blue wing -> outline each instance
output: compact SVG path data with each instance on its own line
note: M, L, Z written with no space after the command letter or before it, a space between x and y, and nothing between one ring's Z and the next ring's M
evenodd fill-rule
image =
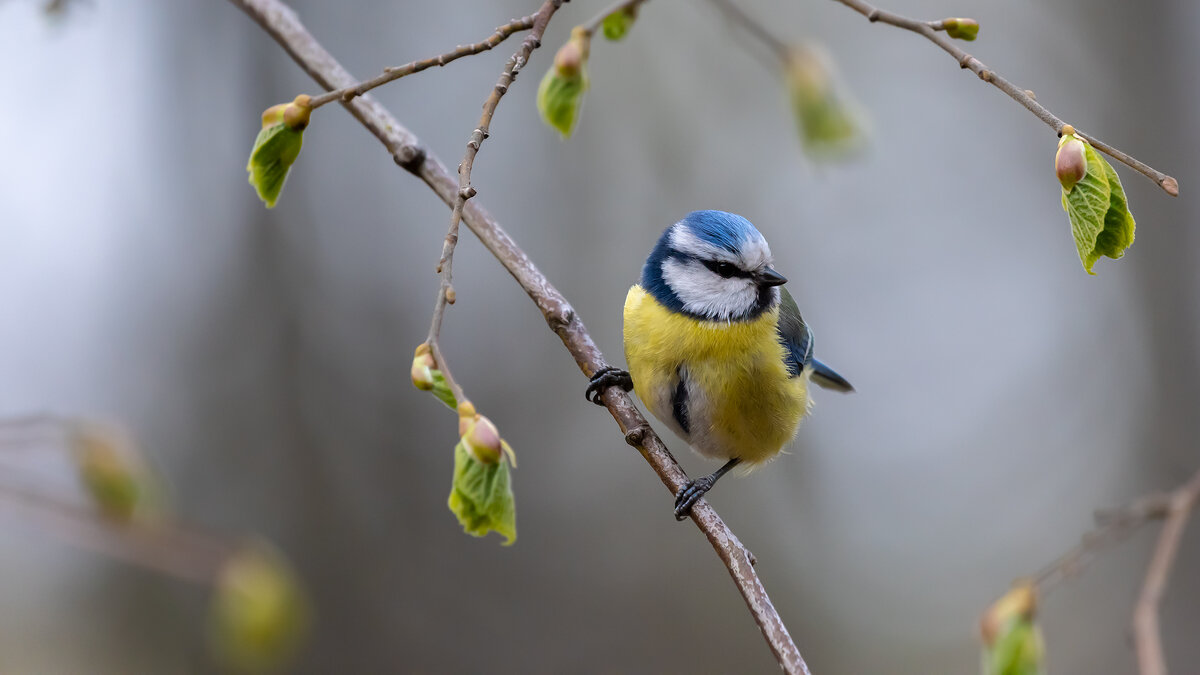
M784 361L792 378L798 376L804 368L812 362L813 345L812 334L803 319L795 301L786 289L781 288L780 312L777 324L777 331L779 339L784 348Z
M796 377L807 367L812 366L811 380L824 388L842 392L851 392L855 390L849 382L835 371L813 357L813 335L804 320L794 299L786 289L781 288L780 312L777 327L778 338L784 347L784 361L791 377Z

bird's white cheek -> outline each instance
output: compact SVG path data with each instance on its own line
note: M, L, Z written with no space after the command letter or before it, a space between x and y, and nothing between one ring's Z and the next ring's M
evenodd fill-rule
M678 260L670 259L663 263L663 277L689 312L710 317L716 320L725 320L744 315L753 308L757 299L757 289L751 281L740 277L722 278L714 274L698 262L684 263Z

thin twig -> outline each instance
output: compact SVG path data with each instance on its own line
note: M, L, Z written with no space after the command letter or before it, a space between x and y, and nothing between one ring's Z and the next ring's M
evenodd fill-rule
M528 60L532 52L538 47L550 19L565 0L547 0L534 15L530 33L523 41L521 47L511 56L497 82L484 102L479 123L469 138L464 156L458 167L458 188L437 269L440 279L438 291L427 340L435 362L458 401L466 400L461 388L453 377L441 352L439 340L442 322L446 306L455 302L455 292L452 285L453 256L459 237L459 228L466 202L477 193L471 185L471 174L475 158L483 142L489 135L490 125L498 104Z
M1133 615L1134 639L1140 675L1167 675L1158 622L1158 608L1166 587L1182 536L1193 508L1200 497L1200 471L1184 485L1177 489L1170 495L1164 525L1154 551Z
M586 23L582 25L584 33L590 38L602 25L605 19L610 15L618 11L634 9L648 0L619 0L595 16Z
M468 201L463 209L462 220L529 295L587 377L608 365L575 311L491 215L478 205L478 200ZM810 672L755 572L749 552L704 499L691 510L692 521L705 535L732 578L782 669L790 675ZM458 184L437 158L423 147L419 140L390 113L368 95L342 104L385 146L397 164L425 182L450 207L457 200ZM303 26L294 12L279 0L229 0L261 25L318 83L330 90L347 86L356 81ZM604 393L603 400L625 434L626 441L638 449L673 496L689 479L626 393L613 386Z
M785 62L789 57L790 48L786 42L776 36L759 21L745 12L732 0L710 0L727 18L738 24L754 37L768 48L779 62Z
M951 38L939 32L942 23L920 21L882 10L862 0L836 0L863 15L872 22L881 22L922 35L954 57L962 68L971 70L982 80L995 86L1019 103L1060 135L1064 122L1025 91L991 70L983 63L956 45ZM1089 134L1076 131L1078 135L1084 136L1092 146L1149 178L1171 196L1178 196L1178 183L1176 179L1161 172Z
M1101 553L1112 548L1126 540L1146 523L1165 517L1170 496L1161 493L1140 498L1117 510L1097 512L1096 517L1097 524L1096 528L1084 534L1078 544L1034 575L1031 580L1037 588L1038 594L1043 599L1064 582L1080 575L1087 566Z
M337 100L347 101L381 85L435 66L443 66L459 58L480 53L492 49L517 32L531 28L534 23L534 16L527 16L498 27L494 33L486 39L477 43L459 46L447 53L399 66L389 67L379 76L338 90L327 92L311 98L311 108L315 109L327 103Z

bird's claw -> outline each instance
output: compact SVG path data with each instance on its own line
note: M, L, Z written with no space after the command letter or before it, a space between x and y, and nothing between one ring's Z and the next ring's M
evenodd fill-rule
M633 387L633 383L630 374L626 371L607 366L598 371L593 375L585 392L585 398L595 404L601 406L605 405L602 399L605 390L612 386L618 386L628 393Z
M676 495L674 514L677 521L686 519L695 503L704 496L715 483L711 476L705 476L698 479L689 481Z

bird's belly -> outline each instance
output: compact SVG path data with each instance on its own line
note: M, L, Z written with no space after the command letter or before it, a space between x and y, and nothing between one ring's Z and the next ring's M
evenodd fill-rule
M653 414L705 457L724 460L738 458L751 465L773 458L794 436L799 422L808 409L807 373L791 378L784 364L782 347L775 336L775 315L750 322L730 324L697 321L668 311L635 286L626 302L625 331L626 357L636 393Z

